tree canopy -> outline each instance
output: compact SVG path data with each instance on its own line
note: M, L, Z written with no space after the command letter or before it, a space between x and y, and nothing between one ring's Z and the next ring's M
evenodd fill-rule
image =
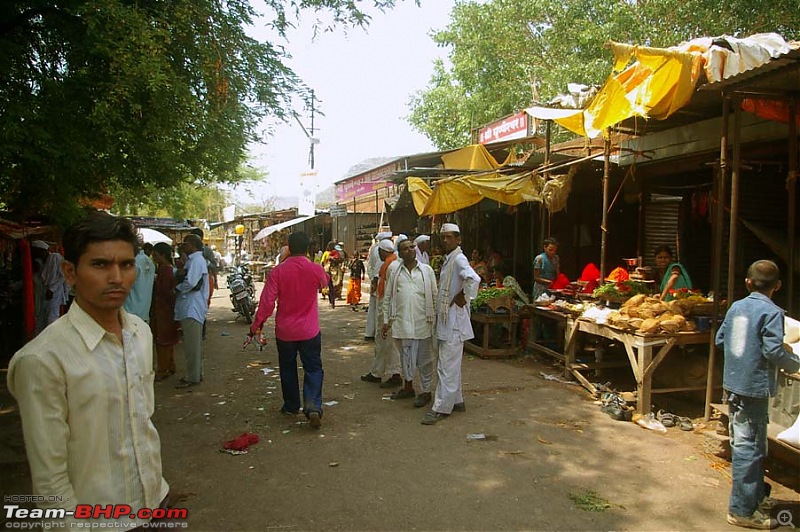
M305 11L325 16L329 26L364 26L370 17L351 0L264 0L266 15L260 16L247 0L7 0L0 3L0 171L0 207L15 211L20 218L43 213L65 221L77 211L78 201L108 191L133 197L188 185L237 181L249 142L256 141L259 121L266 117L282 119L290 115L293 96L307 93L304 84L285 63L289 55L284 47L286 31ZM261 23L273 33L265 43L248 36L248 26ZM396 0L372 0L371 4L380 9L390 8Z
M656 47L672 46L697 37L727 35L742 37L761 32L776 32L788 39L800 38L800 11L795 0L582 0L488 0L479 2L464 0L455 5L448 27L433 34L433 39L439 46L449 49L449 66L438 60L427 87L411 96L409 122L414 128L428 136L438 149L455 148L469 143L471 129L539 102L545 102L566 91L567 83L601 85L611 72L612 55L602 47L609 40Z

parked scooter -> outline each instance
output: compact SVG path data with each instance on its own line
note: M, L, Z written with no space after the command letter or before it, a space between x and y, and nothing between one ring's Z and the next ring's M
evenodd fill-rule
M230 297L233 311L244 317L247 323L251 323L256 307L255 288L250 271L246 264L241 264L234 269L234 271L227 276L227 284L230 291Z

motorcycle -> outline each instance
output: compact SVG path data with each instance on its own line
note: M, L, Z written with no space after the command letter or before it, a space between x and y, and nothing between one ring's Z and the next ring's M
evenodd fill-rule
M227 285L230 291L230 295L231 303L233 307L232 311L244 317L247 323L251 323L256 307L255 288L249 268L243 264L236 267L233 272L227 276Z

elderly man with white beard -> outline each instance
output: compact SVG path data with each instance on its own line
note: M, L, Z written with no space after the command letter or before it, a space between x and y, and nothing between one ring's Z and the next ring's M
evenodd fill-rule
M431 391L433 371L432 339L435 316L435 299L437 292L435 273L429 265L417 262L416 247L413 241L407 239L397 244L399 259L389 266L383 306L383 324L381 335L386 339L390 329L393 340L401 354L404 386L390 397L396 400L416 397L413 382L416 370L419 369L421 390L414 403L414 407L423 407L431 401Z
M420 422L425 425L432 425L448 416L454 411L462 412L466 411L462 390L461 369L464 341L474 338L470 317L470 300L476 298L481 277L470 267L469 262L460 247L460 228L454 223L444 223L439 231L446 255L440 274L437 302L437 313L436 336L438 340L439 357L437 367L438 381L433 407Z

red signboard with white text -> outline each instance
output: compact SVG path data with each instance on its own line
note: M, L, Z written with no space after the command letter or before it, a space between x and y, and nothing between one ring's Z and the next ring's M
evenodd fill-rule
M517 139L526 137L528 132L528 115L524 112L520 112L480 128L478 142L481 144L487 144L501 141Z
M393 164L380 167L363 174L351 178L335 185L335 193L337 202L346 202L351 199L365 195L387 187L391 184L385 179L394 173L395 169Z

